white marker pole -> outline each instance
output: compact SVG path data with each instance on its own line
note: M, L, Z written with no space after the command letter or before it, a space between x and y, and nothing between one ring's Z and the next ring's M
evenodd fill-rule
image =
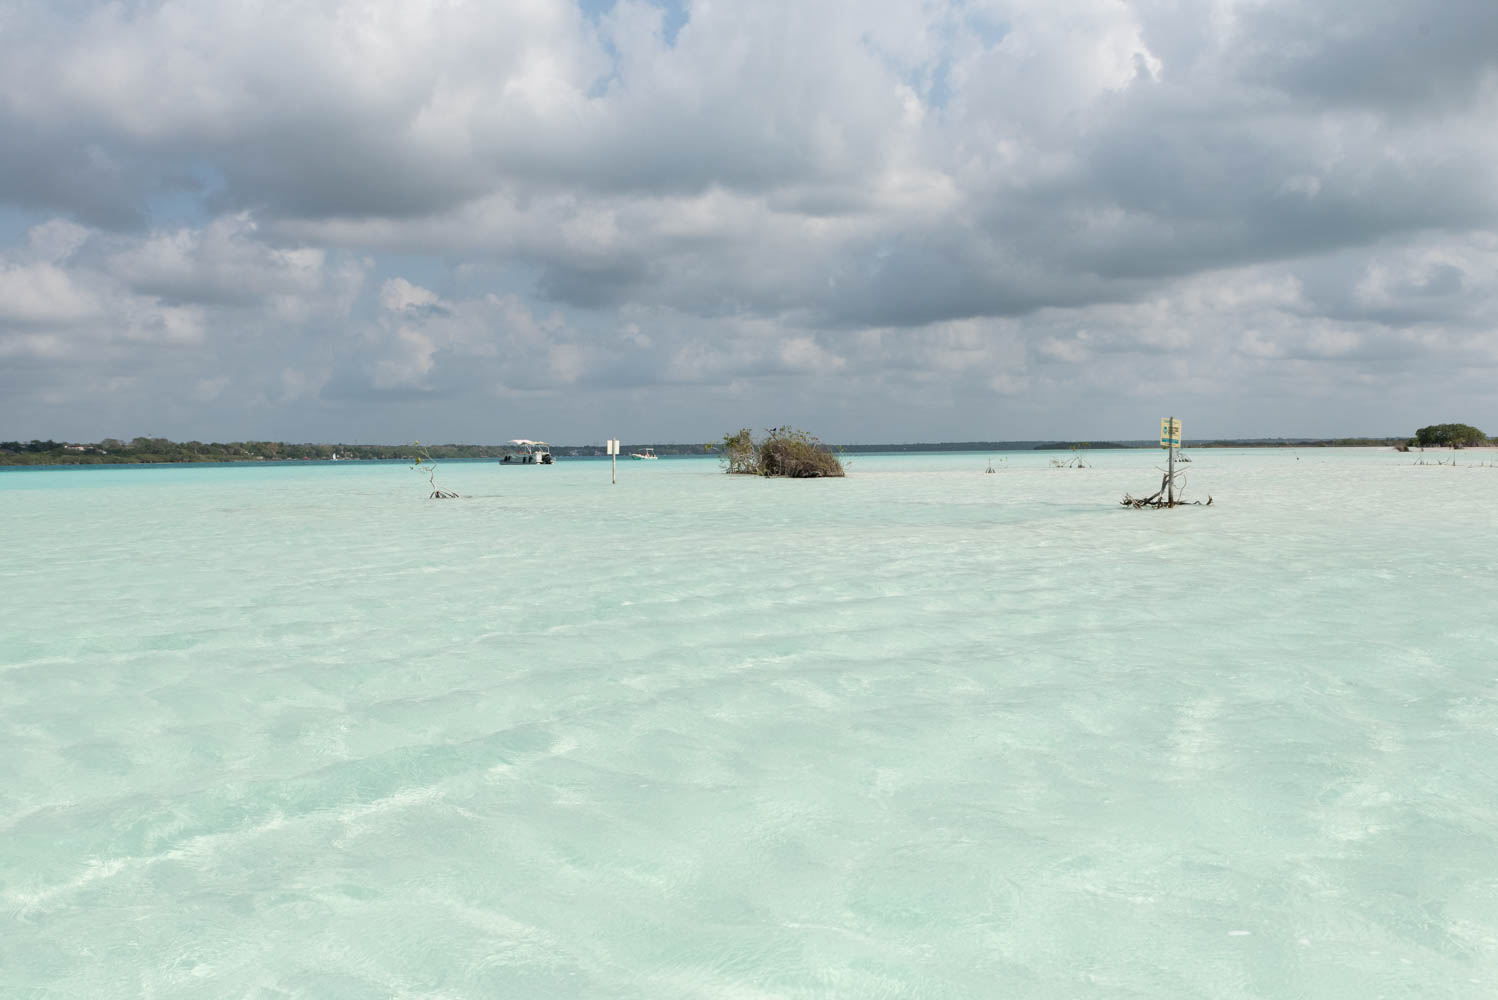
M1173 507L1174 501L1175 425L1175 418L1171 416L1168 420L1168 428L1167 435L1169 457L1168 462L1168 476L1167 497L1168 507Z
M607 443L607 452L611 459L611 484L617 484L616 471L617 454L619 454L620 442L616 439L609 439Z

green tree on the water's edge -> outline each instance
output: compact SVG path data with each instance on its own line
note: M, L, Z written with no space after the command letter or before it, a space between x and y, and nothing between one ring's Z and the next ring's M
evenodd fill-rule
M831 478L845 476L845 471L836 454L809 433L789 427L770 428L762 440L755 441L749 429L744 428L723 438L721 459L728 473L791 478Z
M724 437L721 446L721 459L729 473L740 474L758 474L757 455L751 431L746 427L737 432Z
M1455 448L1485 445L1487 437L1482 431L1470 425L1458 423L1447 423L1423 427L1416 431L1414 443L1421 447L1450 447Z

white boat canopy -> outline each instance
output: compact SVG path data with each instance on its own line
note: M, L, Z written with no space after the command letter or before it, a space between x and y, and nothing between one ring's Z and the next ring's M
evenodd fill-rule
M525 439L512 439L507 443L514 445L527 446L546 445L546 442L542 441L536 441Z

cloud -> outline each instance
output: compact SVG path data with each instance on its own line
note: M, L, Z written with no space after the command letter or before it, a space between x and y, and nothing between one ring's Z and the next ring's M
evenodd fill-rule
M236 216L211 220L205 226L125 236L54 218L31 228L18 248L0 254L0 350L8 396L19 410L43 399L60 412L70 407L90 413L116 403L124 413L147 410L164 398L209 403L233 399L238 388L241 402L262 395L287 355L315 358L317 335L324 323L347 322L367 264L319 250L270 247L256 239L252 220Z
M215 219L201 229L187 227L151 233L146 239L110 256L106 265L109 273L135 292L175 303L251 304L275 300L292 300L319 291L326 278L326 251L317 247L277 248L256 239L256 223L247 212Z
M455 437L488 439L474 413L522 399L565 430L618 407L668 436L752 401L802 411L824 436L1104 436L1082 421L1134 420L1151 393L1229 401L1225 419L1407 422L1428 404L1415 394L1380 408L1392 366L1432 372L1454 358L1473 373L1493 364L1498 229L1498 17L1491 4L975 0L914 6L768 1L669 8L631 0L586 9L562 2L19 3L0 27L0 204L32 224L0 244L0 419L36 426L64 414L39 399L98 398L121 420L308 428L300 437L358 423L396 430L428 412ZM1478 378L1445 387L1478 414L1493 411ZM1309 408L1261 405L1306 392Z
M0 263L0 325L16 328L69 326L101 314L100 306L95 297L71 277L68 272L52 263L34 263L7 267Z

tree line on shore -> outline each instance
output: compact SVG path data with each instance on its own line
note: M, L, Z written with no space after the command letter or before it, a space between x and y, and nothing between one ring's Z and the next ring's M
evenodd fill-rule
M128 441L110 438L94 443L76 443L51 440L0 441L0 465L140 464L144 463L363 460L410 460L414 454L413 445L323 444L258 441L204 443L199 441L175 442L161 437L136 437ZM1421 427L1412 438L1266 439L1192 441L1192 447L1338 447L1367 446L1470 448L1488 443L1485 433L1468 424L1448 423ZM830 450L841 453L1024 450L1066 449L1072 442L1009 442L989 441L837 446ZM428 447L431 459L497 459L511 449L504 445L445 444ZM732 451L735 438L743 445L743 431L711 444L651 444L657 455L719 454ZM602 448L597 446L553 447L554 453L564 456L602 455ZM1146 447L1150 442L1095 442L1085 446L1093 449ZM803 453L799 445L795 450L779 439L773 451ZM632 445L626 450L636 450L646 445Z
M110 438L94 443L59 442L54 440L0 441L0 465L146 464L151 463L356 460L379 461L408 461L418 454L414 444L323 444L256 441L206 443L198 441L176 442L160 437L137 437L127 441ZM432 459L496 459L514 450L511 445L442 444L423 447ZM651 445L658 455L700 455L717 451L717 445L691 444ZM555 454L574 457L604 454L601 445L553 448ZM643 444L626 446L630 452L647 446Z
M220 442L207 443L196 441L176 442L163 438L136 437L129 441L109 439L87 445L46 440L0 441L0 464L19 465L177 463L186 462L323 461L337 459L360 460L409 460L415 452L413 445L300 444L270 441ZM429 448L432 457L445 459L498 457L508 449L503 446L471 445L440 445Z

